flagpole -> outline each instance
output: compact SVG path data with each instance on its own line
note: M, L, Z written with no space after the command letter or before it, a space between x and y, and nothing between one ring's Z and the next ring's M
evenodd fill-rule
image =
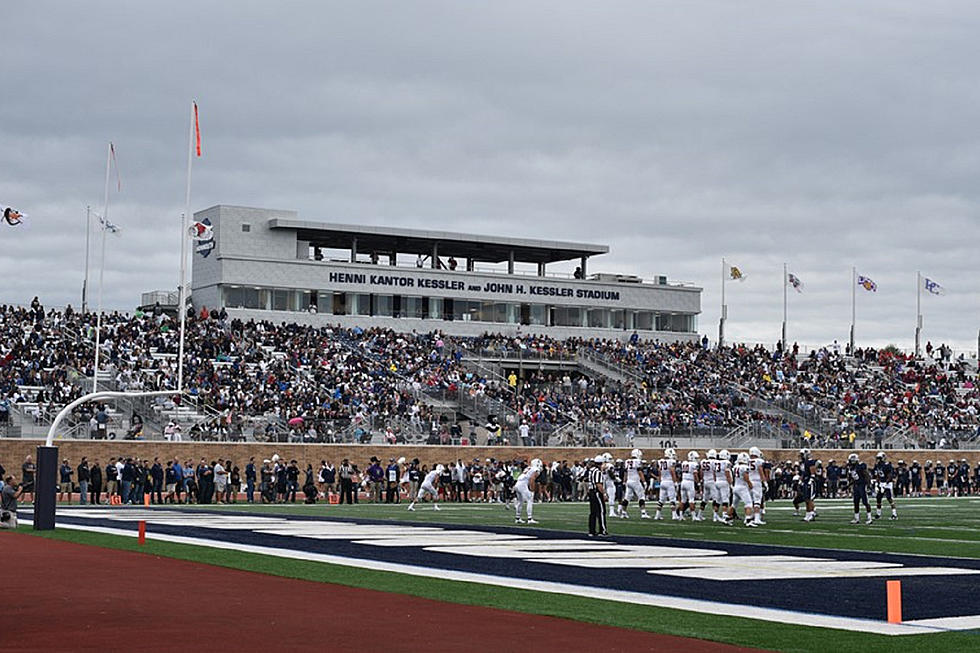
M87 313L87 298L89 274L90 244L90 234L91 212L90 206L86 206L86 238L85 261L85 271L82 292L81 311L83 314Z
M111 140L107 149L107 156L104 191L104 199L102 221L102 235L98 301L97 308L97 320L95 338L95 346L93 376L93 393L98 391L97 385L98 379L100 351L100 343L102 312L104 271L106 231L106 227L108 223L109 207L109 181L112 152L112 145Z
M855 333L856 311L856 267L852 266L852 280L851 287L852 293L852 316L849 341L850 345L850 353L853 357L855 350Z
M783 311L782 334L782 345L784 352L787 348L787 276L788 272L786 263L784 261L783 272Z
M183 386L183 372L186 317L186 282L187 222L190 209L191 180L195 133L195 102L192 101L190 109L190 118L185 199L185 209L181 217L181 223L180 234L181 246L179 280L179 336L178 369L177 391L181 393Z
M916 318L915 341L915 357L919 359L920 351L920 340L922 325L921 302L921 271L917 271L916 276Z
M723 256L721 263L721 314L719 324L719 336L718 345L719 349L723 347L725 334L725 325L727 314L727 307L725 301L726 267L726 262Z

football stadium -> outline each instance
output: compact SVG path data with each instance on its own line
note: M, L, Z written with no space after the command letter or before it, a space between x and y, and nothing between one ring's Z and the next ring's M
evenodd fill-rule
M10 145L0 162L6 285L0 289L0 573L7 590L0 648L10 651L174 651L193 645L225 650L506 651L980 651L980 339L974 344L977 144L952 106L976 108L972 19L952 26L923 6L884 17L848 6L849 22L785 2L762 21L724 7L552 4L476 6L202 3L192 21L170 4L84 8L57 3L12 11L4 60L11 66L0 131Z

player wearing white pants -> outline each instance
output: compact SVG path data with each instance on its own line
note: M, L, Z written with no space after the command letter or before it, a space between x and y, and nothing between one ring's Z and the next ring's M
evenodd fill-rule
M422 482L417 496L411 503L408 508L409 511L415 511L416 502L421 501L428 495L433 500L433 509L439 511L440 509L437 503L438 493L436 487L440 475L444 469L443 465L439 464L432 471L428 472Z
M699 504L699 514L703 516L704 509L710 500L713 504L713 522L718 520L717 513L718 505L715 501L715 491L714 489L715 479L713 466L716 461L717 455L716 450L712 449L707 452L706 458L700 462L700 471L702 482L702 489L701 500Z
M675 452L673 448L667 448L664 453L664 458L660 459L656 462L660 482L658 507L654 517L655 520L662 520L661 514L664 504L670 503L672 519L679 519L676 508L677 495L675 481Z
M696 508L696 489L700 465L698 452L692 451L688 453L688 460L681 463L681 469L680 500L679 512L682 519L687 510L691 511L693 521L699 521L703 520Z
M768 474L765 468L765 462L761 450L757 447L751 447L749 453L749 477L752 484L751 491L753 514L755 523L761 525L766 524L762 519L764 501L764 492L765 484L768 479Z
M642 462L642 450L634 449L631 453L631 458L625 461L626 479L623 499L620 505L620 517L629 518L627 510L630 499L638 501L641 513L641 518L649 519L650 517L645 508L646 495L644 489L645 478L641 470Z
M716 520L730 524L729 506L731 499L731 489L733 480L732 476L730 454L726 449L718 452L717 458L713 463L713 468L715 479L715 501L720 507L719 513Z
M521 517L522 506L524 506L528 524L533 524L539 523L533 519L534 486L537 477L543 466L541 459L534 459L527 468L522 471L517 480L515 487L516 498L515 501L515 523L524 523Z
M733 515L737 514L737 504L740 503L745 506L745 525L751 527L758 527L753 518L752 491L751 493L752 484L749 471L749 459L748 455L744 453L739 453L737 461L733 469L733 475L734 480L733 489L732 511Z

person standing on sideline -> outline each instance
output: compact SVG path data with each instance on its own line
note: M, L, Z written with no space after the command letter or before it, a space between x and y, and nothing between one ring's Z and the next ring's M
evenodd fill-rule
M589 536L594 537L598 535L603 536L607 535L606 524L606 505L607 499L604 487L604 475L602 469L604 460L601 456L597 456L589 461L587 475L588 497L590 508L589 520L588 524Z
M90 479L90 472L87 460L87 458L83 456L76 470L76 477L79 487L79 501L80 505L86 505L88 498Z
M398 492L400 469L394 458L389 458L389 464L385 470L386 478L386 488L385 503L399 503L399 494Z
M160 463L158 457L155 457L150 471L150 475L152 484L151 497L151 502L159 505L163 503L163 497L162 493L165 482L165 473L163 467Z
M344 458L339 469L340 487L340 494L339 503L342 504L345 502L349 504L353 503L353 489L352 485L353 469L347 458Z
M67 495L67 501L70 505L73 492L72 476L74 471L69 463L68 459L65 459L59 469L60 483L60 491L58 497L58 501L62 501L64 496Z
M248 503L254 503L254 495L256 479L256 470L254 462L254 457L251 457L245 469L246 487L246 497Z
M92 505L99 505L101 501L101 497L103 480L102 468L98 460L94 460L89 470L90 481L89 484L89 503Z
M109 504L114 496L118 493L119 487L119 481L115 458L111 457L105 468L106 490L106 504Z
M30 502L34 502L34 491L36 467L32 461L32 458L29 454L22 465L21 491L20 496L31 495Z

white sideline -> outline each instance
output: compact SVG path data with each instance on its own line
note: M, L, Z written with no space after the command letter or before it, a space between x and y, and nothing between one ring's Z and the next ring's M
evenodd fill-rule
M611 589L424 567L366 559L345 557L297 550L225 542L221 540L154 533L149 537L161 541L239 551L271 556L397 573L429 578L436 578L542 592L581 596L637 605L676 609L714 615L753 619L787 624L838 629L884 635L914 635L977 628L980 623L980 615L914 621L895 624L881 621L718 602L663 595L657 595ZM62 523L59 528L135 537L135 532L130 530ZM23 524L33 523L28 519L22 519Z

